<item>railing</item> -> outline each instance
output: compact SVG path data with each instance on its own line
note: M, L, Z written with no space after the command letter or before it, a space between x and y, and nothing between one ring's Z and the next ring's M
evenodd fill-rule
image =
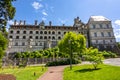
M9 66L9 65L13 66L17 66L21 64L27 65L31 65L42 64L46 64L48 62L56 61L65 60L69 58L15 58L13 59L3 58L2 62L2 66Z

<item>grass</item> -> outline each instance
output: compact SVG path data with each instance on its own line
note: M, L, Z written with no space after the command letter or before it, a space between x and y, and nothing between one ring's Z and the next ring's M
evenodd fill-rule
M82 65L78 66L73 66L73 68L71 71L69 67L65 68L64 73L64 80L120 80L120 67L116 66L106 65L99 65L99 68L96 70L94 70L92 65Z
M23 68L7 69L3 69L3 71L1 68L0 73L1 74L14 74L12 75L16 76L16 80L35 80L39 78L47 69L48 68L44 68L40 66L32 66L30 67L31 66ZM34 75L35 72L35 77ZM44 69L44 70L43 71L43 69Z

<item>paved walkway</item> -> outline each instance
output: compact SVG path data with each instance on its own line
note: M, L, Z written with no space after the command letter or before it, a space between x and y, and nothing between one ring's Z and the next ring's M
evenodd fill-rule
M112 59L108 59L104 60L104 63L107 64L113 65L120 66L120 58L110 58Z
M47 72L41 76L38 80L63 80L63 71L66 66L57 66L53 67L49 67Z
M41 76L38 80L63 80L63 71L66 66L57 66L53 67L49 67L47 72ZM104 60L104 63L107 64L113 65L120 66L120 58L110 58L112 59L108 59ZM84 62L81 64L91 64L88 62Z

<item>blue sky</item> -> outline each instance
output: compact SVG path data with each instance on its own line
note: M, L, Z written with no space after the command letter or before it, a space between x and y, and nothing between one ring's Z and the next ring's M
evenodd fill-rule
M85 23L87 23L87 22L90 17L91 16L95 15L95 16L99 15L104 16L112 21L112 24L114 29L116 40L120 42L120 0L18 0L14 2L13 3L13 4L16 8L16 12L15 16L13 20L8 22L9 24L13 24L13 21L16 20L19 22L19 20L26 20L26 23L29 24L34 24L34 20L38 20L38 22L42 22L40 21L44 20L46 24L47 25L49 21L52 21L52 24L55 25L63 25L61 24L69 25L73 25L73 21L75 17L79 16L81 20Z

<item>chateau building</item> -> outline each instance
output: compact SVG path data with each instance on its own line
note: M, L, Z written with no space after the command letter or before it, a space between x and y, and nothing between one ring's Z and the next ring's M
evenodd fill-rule
M44 49L56 46L58 42L58 41L62 39L66 32L72 31L77 33L78 34L83 34L85 37L87 41L86 40L87 47L93 46L98 48L101 49L101 48L105 49L109 46L110 48L114 48L116 41L114 35L112 26L111 21L106 18L102 16L91 16L87 24L83 23L78 17L74 19L74 24L71 26L65 26L64 24L61 26L54 26L50 20L49 25L45 25L44 21L38 23L37 19L33 25L26 24L26 22L24 21L20 21L18 25L16 20L15 20L13 25L10 25L8 37L9 41L8 52L11 53L18 52L33 51L37 50Z

